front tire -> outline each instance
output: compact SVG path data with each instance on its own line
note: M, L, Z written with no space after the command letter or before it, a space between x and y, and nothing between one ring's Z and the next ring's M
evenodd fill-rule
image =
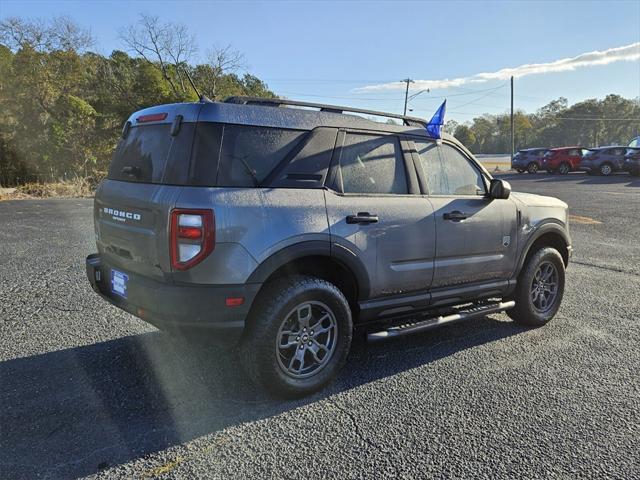
M613 173L613 169L612 165L608 163L605 163L600 166L599 171L600 175L605 176L609 176Z
M524 266L517 283L514 299L516 303L515 307L506 312L515 322L524 325L537 327L547 324L556 314L560 306L564 292L565 276L565 268L563 260L560 254L556 249L549 247L543 247L532 255Z
M559 167L558 172L559 174L564 175L568 174L570 172L571 168L568 163L562 163Z
M243 365L251 379L277 396L292 398L304 396L320 389L330 382L345 363L351 344L353 327L351 312L346 298L336 286L324 280L308 276L296 276L276 281L260 293L248 320L248 326L240 346Z

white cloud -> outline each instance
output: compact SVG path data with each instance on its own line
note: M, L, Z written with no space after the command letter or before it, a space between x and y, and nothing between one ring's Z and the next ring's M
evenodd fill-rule
M545 63L527 64L511 68L506 68L493 72L478 73L472 76L449 79L433 80L415 80L412 89L439 89L497 80L507 80L512 76L518 78L530 75L569 71L590 66L605 65L616 62L640 60L640 41L626 46L612 48L602 51L595 51L584 53L574 57L561 59L551 62ZM365 86L355 89L356 92L368 92L404 90L407 85L403 82L392 82L381 84Z

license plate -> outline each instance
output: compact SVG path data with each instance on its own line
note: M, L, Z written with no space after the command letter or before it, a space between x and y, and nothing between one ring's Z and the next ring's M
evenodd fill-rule
M116 270L111 270L111 282L112 292L124 298L127 298L127 283L129 278L127 274Z

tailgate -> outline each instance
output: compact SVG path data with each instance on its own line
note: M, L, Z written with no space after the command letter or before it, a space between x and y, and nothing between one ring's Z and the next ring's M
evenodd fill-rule
M179 193L178 187L154 184L131 183L105 179L96 193L94 205L95 232L98 249L108 264L126 271L157 278L168 278L171 271L170 265L168 233L169 212L174 206Z

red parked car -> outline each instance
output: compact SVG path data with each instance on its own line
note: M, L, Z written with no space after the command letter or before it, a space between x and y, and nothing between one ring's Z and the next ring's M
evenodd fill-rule
M571 171L578 170L583 156L588 150L582 147L575 146L573 147L564 147L551 149L546 152L543 158L541 168L545 170L549 173L555 173L566 174Z

